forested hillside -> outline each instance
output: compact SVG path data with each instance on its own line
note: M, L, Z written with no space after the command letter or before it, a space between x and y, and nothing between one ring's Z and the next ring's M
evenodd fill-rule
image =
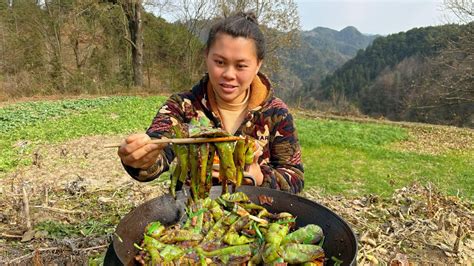
M320 85L309 91L306 95L321 100L331 100L335 102L347 100L357 105L362 112L369 115L382 116L397 120L404 120L467 126L474 126L474 77L472 69L474 65L474 22L464 25L447 25L434 27L416 28L409 31L378 38L364 51L360 51L356 56L323 80Z
M14 6L7 6L5 1L0 1L0 31L2 35L0 69L1 98L51 94L105 93L125 92L133 83L133 76L130 48L131 41L128 32L128 24L122 6L94 1L53 1L44 6L39 6L33 1L14 1ZM159 92L164 88L175 88L190 84L190 80L200 67L200 62L190 57L198 55L185 52L201 44L185 27L169 23L148 13L143 12L143 40L145 44L143 51L143 66L144 90Z
M361 33L354 27L350 26L338 31L322 27L317 27L309 31L302 31L300 42L296 45L290 48L280 50L281 65L285 69L276 75L275 80L280 82L284 91L279 91L279 96L291 103L295 103L298 99L301 90L308 88L320 82L326 75L331 73L350 59L356 55L358 50L366 48L377 36L373 35L369 36Z

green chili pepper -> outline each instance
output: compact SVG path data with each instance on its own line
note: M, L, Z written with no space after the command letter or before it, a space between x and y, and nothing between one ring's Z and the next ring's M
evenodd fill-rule
M179 258L184 255L184 251L180 248L176 246L172 245L166 245L159 253L161 257L162 257L164 262L170 262L174 260Z
M223 217L224 213L224 212L220 206L217 202L218 201L212 200L210 210L214 219L217 221Z
M203 235L195 233L193 231L181 229L182 230L174 230L160 238L160 241L164 243L172 243L184 241L199 241L203 239Z
M151 261L153 265L156 265L162 262L159 252L159 250L165 247L165 245L154 238L150 237L151 236L144 235L144 239L143 243L144 249L149 255L150 253Z
M199 145L199 152L198 156L200 161L199 168L199 198L204 198L207 196L206 193L206 185L208 174L207 170L208 168L208 164L209 150L210 144L208 143L204 143Z
M247 210L266 210L265 208L261 206L254 203L241 203L240 205ZM257 215L257 216L261 218L261 217Z
M183 183L187 180L188 164L188 149L187 145L181 145L173 144L172 147L174 152L177 159L177 165L172 174L170 188L170 192L174 198L176 196L175 192L176 186L178 180ZM188 136L186 132L180 124L172 125L172 129L175 137L180 138L184 138Z
M268 243L275 243L279 245L288 233L288 226L274 223L271 223L269 227L268 231L265 236L265 241Z
M196 224L192 231L196 234L201 234L202 229L203 225L204 216L204 212L202 212L197 215L197 219Z
M283 240L281 244L293 243L308 244L315 244L321 240L323 236L323 233L322 228L314 224L309 224L305 226L304 226L293 232L288 234Z
M292 218L292 219L279 220L274 223L281 224L287 224L296 222L296 218Z
M157 238L158 238L165 229L165 226L164 226L158 221L148 224L145 228L146 234L152 237Z
M280 254L287 263L294 264L302 263L312 261L323 256L324 256L324 251L320 246L314 245L302 244L291 243L281 246Z
M246 136L245 143L246 144L245 149L245 164L248 165L252 164L254 159L255 148L256 146L255 141L256 140L248 136Z
M147 235L144 235L144 238L143 245L145 248L150 247L148 248L153 248L159 250L163 248L164 248L165 244L162 243L156 239Z
M189 147L186 145L178 145L172 144L176 146L177 151L178 161L181 167L179 175L178 180L183 183L186 181L188 175L189 161Z
M253 242L254 240L255 239L247 237L244 235L239 235L238 233L234 232L229 232L223 237L222 241L229 245L241 245Z
M194 201L198 200L199 190L199 157L197 156L199 153L199 145L197 144L190 144L189 147L189 162L190 168L191 186L191 190Z
M214 224L214 225L205 237L203 242L212 242L217 241L226 233L227 229L226 225L230 225L235 222L238 218L238 215L231 213L230 215L224 216Z
M209 147L209 156L207 161L207 165L206 169L207 175L206 179L205 184L200 184L205 187L206 194L205 196L207 197L211 189L213 184L212 179L212 169L214 161L214 157L216 153L216 147L213 145L211 144L207 147Z
M250 200L246 194L242 192L237 192L233 193L227 193L220 196L223 200L234 203L235 202L250 202Z
M268 230L264 237L266 242L262 257L265 263L272 263L281 256L278 253L280 244L284 238L287 234L289 229L287 225L282 225L275 223L271 223Z
M225 235L224 234L223 241L226 243L230 245L241 245L253 242L255 240L253 239L243 235L241 236L237 233L246 225L247 225L250 219L249 216L243 216L239 218L230 226L230 227Z
M234 142L217 142L213 144L216 146L217 152L219 156L219 164L220 162L219 171L219 177L222 183L223 187L223 193L227 193L227 181L230 181L235 184L236 182L236 170L233 158L233 152L235 144Z
M240 186L242 182L245 165L245 151L246 153L245 146L245 139L237 140L233 154L233 159L235 163L236 171L236 182L234 188Z
M228 255L239 256L237 257L249 255L250 256L252 252L249 244L244 244L246 245L230 246L226 247L219 249L218 249L211 251L202 251L202 255L203 254L207 257L212 257L217 256Z

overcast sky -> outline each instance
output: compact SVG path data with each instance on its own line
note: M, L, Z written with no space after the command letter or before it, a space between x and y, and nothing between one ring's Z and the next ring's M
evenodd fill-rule
M310 30L318 26L326 27L337 30L340 30L347 26L353 26L363 33L384 35L408 30L415 27L446 24L446 12L443 8L441 0L338 0L296 0L300 15L302 30Z

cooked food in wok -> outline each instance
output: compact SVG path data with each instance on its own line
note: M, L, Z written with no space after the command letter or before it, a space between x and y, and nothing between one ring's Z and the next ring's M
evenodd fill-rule
M285 212L274 214L270 213L262 206L252 203L244 192L238 192L231 194L227 193L222 195L214 200L208 198L191 201L186 211L187 215L183 222L167 227L158 222L153 222L147 225L141 245L136 245L140 253L135 257L136 261L143 265L193 265L198 264L209 265L245 264L249 265L282 263L312 265L322 264L324 260L324 252L321 246L324 238L322 229L318 225L310 224L295 230L295 217L289 213Z

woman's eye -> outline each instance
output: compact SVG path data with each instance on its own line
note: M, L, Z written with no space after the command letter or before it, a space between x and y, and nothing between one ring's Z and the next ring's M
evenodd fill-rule
M225 63L221 60L215 60L215 63L218 65L222 65Z
M242 64L238 65L239 70L240 69L248 67L246 66L248 65L243 65Z

